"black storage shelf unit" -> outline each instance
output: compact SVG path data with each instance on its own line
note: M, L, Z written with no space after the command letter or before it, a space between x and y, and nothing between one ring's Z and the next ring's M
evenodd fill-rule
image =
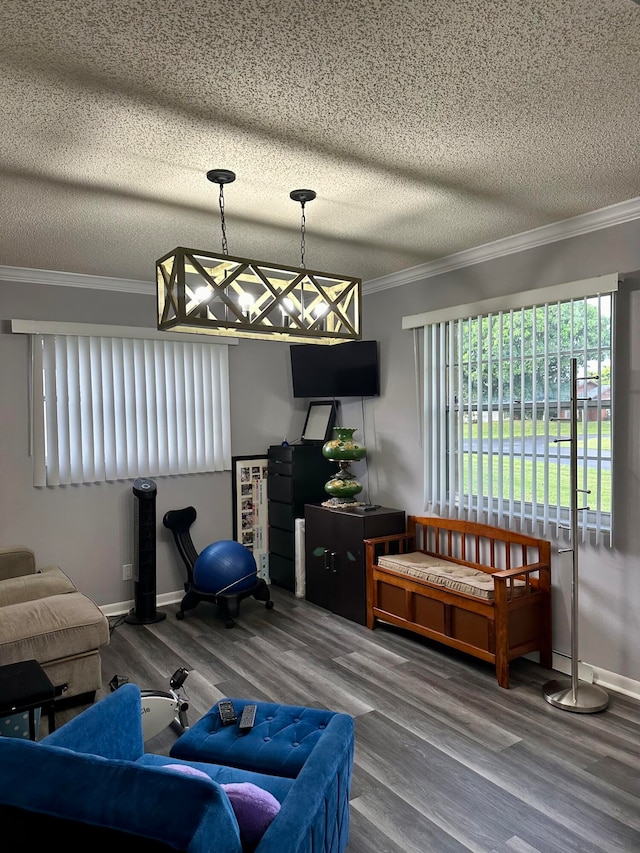
M321 502L329 497L324 491L324 485L337 470L336 465L322 457L321 444L273 446L268 449L268 474L267 481L269 536L269 571L271 582L295 593L295 519L304 517L305 504L311 502Z

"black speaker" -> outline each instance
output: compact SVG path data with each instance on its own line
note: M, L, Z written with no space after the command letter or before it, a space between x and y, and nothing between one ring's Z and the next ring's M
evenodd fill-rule
M165 613L158 612L156 606L156 501L157 487L153 480L145 478L138 478L133 483L134 507L134 568L135 606L125 618L126 622L132 624L147 624L160 621L166 617Z

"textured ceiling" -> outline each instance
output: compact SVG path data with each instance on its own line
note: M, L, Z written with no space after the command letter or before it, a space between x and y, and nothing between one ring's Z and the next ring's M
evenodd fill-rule
M307 186L319 194L307 207L306 266L360 276L367 280L640 195L640 7L632 0L231 0L0 0L0 264L153 280L155 259L178 245L217 251L221 247L217 188L204 177L211 167L233 169L238 179L224 190L229 254L297 265L300 259L300 207L289 199L290 190Z

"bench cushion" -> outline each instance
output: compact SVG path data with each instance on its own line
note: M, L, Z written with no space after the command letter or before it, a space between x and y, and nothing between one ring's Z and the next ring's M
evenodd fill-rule
M438 556L433 556L419 551L396 555L382 556L377 560L380 567L396 571L411 577L444 587L451 590L487 600L494 600L494 582L491 574L450 561ZM524 581L516 579L514 582L513 595L524 591Z

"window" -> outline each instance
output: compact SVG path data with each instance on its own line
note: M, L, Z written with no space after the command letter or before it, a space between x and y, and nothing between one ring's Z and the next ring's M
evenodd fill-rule
M485 311L424 325L424 399L425 505L438 514L538 530L544 536L568 525L570 508L571 360L576 359L578 412L577 427L578 488L582 493L577 506L590 507L577 515L583 540L590 530L610 541L612 526L612 332L614 293L592 293L501 310Z
M32 410L33 420L34 485L38 486L89 483L156 476L231 470L228 362L227 345L92 335L38 334L33 336Z

